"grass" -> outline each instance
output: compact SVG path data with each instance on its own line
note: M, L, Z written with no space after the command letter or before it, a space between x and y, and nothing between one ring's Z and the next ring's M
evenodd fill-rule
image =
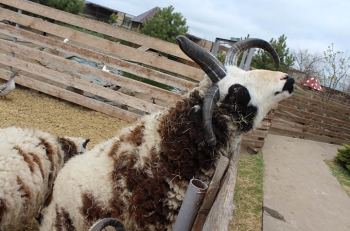
M332 173L337 179L350 197L350 172L346 169L337 163L333 161L325 160L325 162L329 167L331 169Z
M230 224L230 231L262 230L262 215L263 193L263 176L264 168L263 155L260 151L260 153L256 155L241 155L239 162L238 169L238 173L237 177L235 190L234 201L235 206L233 218Z

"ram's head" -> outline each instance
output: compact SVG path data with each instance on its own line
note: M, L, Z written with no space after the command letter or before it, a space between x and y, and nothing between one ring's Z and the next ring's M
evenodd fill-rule
M275 61L275 65L279 67L279 58L277 53L273 47L266 41L259 39L249 39L238 41L230 48L225 61L225 66L215 57L208 51L196 44L192 42L184 36L178 36L177 38L179 45L183 52L196 62L204 71L211 80L211 85L207 91L204 99L203 112L204 127L206 135L206 143L213 146L216 145L216 138L212 129L212 116L214 109L217 105L223 105L234 101L249 108L254 116L252 126L257 126L270 110L280 101L287 98L292 94L293 90L294 79L284 73L276 71L260 70L245 71L236 67L238 57L246 50L254 47L263 49L271 54Z

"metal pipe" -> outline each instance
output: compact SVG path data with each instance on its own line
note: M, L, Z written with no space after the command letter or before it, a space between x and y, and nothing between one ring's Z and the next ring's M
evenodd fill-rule
M173 231L187 231L191 230L193 224L196 217L202 201L208 187L208 185L201 181L197 179L191 179L187 190L185 196L184 200L182 204L177 218L173 228Z

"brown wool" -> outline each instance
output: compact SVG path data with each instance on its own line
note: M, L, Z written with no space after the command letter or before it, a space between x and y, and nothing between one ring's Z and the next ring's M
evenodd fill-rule
M53 195L53 192L50 192L50 193L46 199L43 206L45 207L49 206L50 202L51 203Z
M120 146L120 140L119 142L118 140L114 142L108 154L108 156L113 157L113 159L118 150ZM103 152L103 150L100 151Z
M89 194L83 193L82 196L83 202L83 206L80 210L83 216L89 221L90 225L92 225L94 221L105 218L112 217L120 217L122 214L122 210L121 210L124 206L124 204L117 200L113 200L115 201L110 203L108 207L100 206L98 202L98 198L94 198L93 196Z
M75 155L79 154L78 153L76 145L74 142L68 139L62 137L58 139L60 145L65 155L64 158L64 162L66 162Z
M54 161L55 163L54 156L54 149L52 145L43 138L39 138L43 145L44 145L46 153L46 155L51 163L50 171L54 170Z
M121 136L120 139L123 142L127 142L132 144L136 146L140 146L143 142L143 131L145 127L143 122L140 125L136 127L126 135Z
M55 164L54 151L55 151L53 146L43 138L40 137L39 139L40 139L45 148L46 154L51 164L50 167L50 171L48 179L48 187L51 188L52 188L53 183L54 179L54 176L53 176L55 169Z
M69 215L66 211L62 210L60 213L57 207L56 209L56 218L55 227L56 227L58 231L74 231L75 229L75 228L72 221L69 216Z
M22 197L26 197L28 200L28 202L30 198L31 200L32 194L32 193L28 187L21 178L17 176L17 182L20 186L20 191L21 189L23 191L22 196Z
M23 151L20 147L16 146L13 148L18 151L18 152L24 159L24 161L28 163L28 166L31 172L33 173L34 171L35 164L30 156L23 152Z
M166 206L160 198L166 198L167 186L159 187L162 184L166 184L163 177L153 178L148 175L143 169L134 169L138 159L136 155L132 153L125 152L120 154L118 159L115 162L115 168L112 176L116 186L119 179L125 179L128 189L133 192L131 198L127 199L131 203L128 205L130 214L135 217L138 227L146 227L147 224L168 224L166 217L168 214L165 208L163 214L160 213L156 214L151 212L155 210L162 211L162 208ZM123 189L121 187L120 192L117 187L115 190L115 198L120 198ZM145 164L145 166L149 166L150 162ZM118 203L125 204L121 201L118 201ZM146 162L151 160L149 159L145 159ZM154 169L152 170L156 171L158 170Z
M43 167L39 157L35 154L33 153L29 153L29 155L33 157L33 161L36 163L39 168L41 175L44 180L45 177Z
M2 223L2 220L4 215L8 210L8 205L5 199L0 198L0 223Z

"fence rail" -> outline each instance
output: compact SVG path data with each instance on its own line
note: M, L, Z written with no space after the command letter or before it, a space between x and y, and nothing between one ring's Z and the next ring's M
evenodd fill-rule
M0 78L7 80L10 74L6 69L11 66L20 71L20 75L16 78L16 83L87 107L132 122L138 119L142 114L151 113L165 108L179 100L182 94L193 88L204 77L204 71L193 66L193 61L182 52L177 45L94 20L64 12L25 0L0 0L0 3L15 8L23 10L27 14L22 14L6 8L0 8L0 20L10 24L0 23L0 38L7 38L1 40L0 47ZM244 137L242 144L256 151L262 147L269 128L271 124L271 118L266 118L262 126ZM101 71L104 63L109 69L115 69L139 77L142 81L127 78L119 73ZM67 59L67 57L78 57L94 63L96 67L86 65ZM95 82L113 84L120 87L119 91L110 90ZM146 83L146 81L153 81L158 84L162 84L176 90L175 92ZM97 81L93 82L80 76L88 76ZM171 59L158 55L164 53L170 55ZM10 42L13 37L17 38L18 43ZM149 48L159 51L160 53L149 52ZM123 45L120 41L132 44L132 46ZM90 35L94 32L102 37ZM69 39L68 43L63 42L65 38ZM10 53L15 53L14 57L10 57ZM172 59L183 60L181 63ZM81 30L72 29L72 26ZM12 26L17 23L19 27ZM69 27L63 25L69 23Z
M350 143L350 107L330 101L326 102L314 97L314 95L299 89L297 89L293 96L287 100L281 102L276 110L274 119L272 121L272 125L269 131L270 133L275 134L307 139L323 142L338 144L346 143Z

